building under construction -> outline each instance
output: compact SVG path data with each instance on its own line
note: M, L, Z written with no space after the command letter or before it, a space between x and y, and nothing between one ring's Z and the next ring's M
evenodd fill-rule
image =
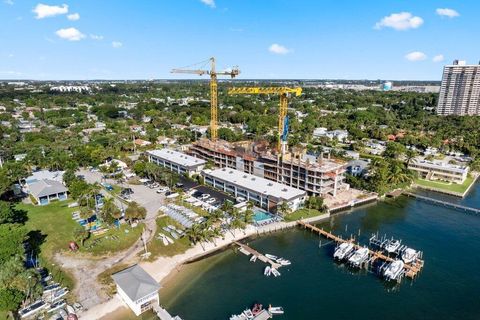
M190 147L189 153L194 156L212 162L215 167L235 169L306 191L309 195L322 196L329 195L336 196L339 191L349 190L349 185L344 182L344 176L346 163L323 155L315 156L307 154L304 149L295 148L290 152L286 152L281 156L272 152L267 143L261 142L246 142L230 143L220 140L214 141L207 139L200 139Z

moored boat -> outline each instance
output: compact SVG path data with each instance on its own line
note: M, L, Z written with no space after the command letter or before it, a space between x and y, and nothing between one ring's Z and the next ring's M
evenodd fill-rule
M393 253L400 247L401 243L399 240L396 240L392 239L388 241L388 242L385 246L385 250L389 253Z
M281 274L277 269L273 268L271 268L271 273L276 277L280 276Z
M271 272L271 268L272 269L270 266L266 266L264 270L264 275L266 276L270 276Z
M48 307L48 305L45 301L41 300L38 300L22 309L18 312L21 318L25 318L30 316Z
M388 265L384 272L384 277L388 280L397 280L401 275L403 273L404 263L402 260L395 260Z
M415 261L419 254L419 252L411 248L406 248L402 253L402 260L406 263L410 263Z
M334 255L333 255L335 259L342 260L346 258L348 254L352 252L354 248L354 247L353 243L349 242L342 242L335 250Z
M356 250L354 254L348 260L353 266L358 267L368 258L369 253L369 249L367 248L361 248L357 250Z
M269 254L265 254L266 257L272 260L276 260L275 261L279 258L277 256Z
M284 314L284 311L282 307L274 307L270 306L268 310L272 315L279 314Z
M288 260L283 258L279 258L275 261L278 263L283 266L291 265L291 264L290 260Z

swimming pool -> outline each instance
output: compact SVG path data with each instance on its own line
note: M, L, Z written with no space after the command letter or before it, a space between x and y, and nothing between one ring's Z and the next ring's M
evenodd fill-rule
M271 219L272 218L270 214L262 210L257 209L257 210L254 211L254 214L253 219L256 221L254 222L259 222Z

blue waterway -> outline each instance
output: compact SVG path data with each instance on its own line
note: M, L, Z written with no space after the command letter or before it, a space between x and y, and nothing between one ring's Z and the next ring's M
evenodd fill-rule
M178 314L185 320L206 319L227 319L232 313L239 312L256 301L283 306L287 314L276 319L473 319L480 319L480 216L471 215L409 198L401 197L395 200L356 210L352 213L334 216L322 226L344 236L361 233L359 240L366 244L369 234L377 232L402 239L404 243L414 248L424 251L425 268L415 281L405 279L397 288L386 284L374 274L363 271L355 273L345 266L334 263L331 257L333 245L307 231L295 229L250 241L250 245L262 252L277 254L292 260L292 266L281 268L282 276L278 278L267 278L263 276L263 263L251 263L245 255L230 250L187 266L168 288L160 291L161 304L165 305L172 314ZM478 184L461 204L480 207L480 189ZM323 245L319 249L320 239Z

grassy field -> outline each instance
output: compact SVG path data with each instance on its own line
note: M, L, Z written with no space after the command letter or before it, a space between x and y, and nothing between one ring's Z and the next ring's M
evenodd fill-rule
M296 221L296 220L309 218L322 215L323 213L317 210L313 209L307 209L303 208L296 211L290 214L285 217L285 221Z
M96 256L99 255L106 255L115 252L124 250L130 247L139 239L144 228L144 224L140 224L133 228L127 224L123 224L118 228L111 227L106 233L96 236L91 234L90 238L85 241L84 246L80 248L81 252L89 253Z
M123 264L118 264L111 268L106 270L98 275L97 279L99 283L103 285L106 290L107 295L111 297L112 296L116 293L116 287L111 276L111 275L129 267L131 265Z
M20 203L15 207L19 210L26 210L28 218L25 224L26 228L30 231L30 236L33 237L43 239L40 249L40 258L42 265L50 270L55 278L63 284L73 288L73 280L71 276L63 271L54 264L53 256L57 252L67 250L69 243L72 239L72 233L77 224L71 217L71 213L79 209L73 208L68 208L68 201L54 202L46 206L37 206Z
M190 242L186 236L176 240L174 239L162 229L164 227L168 225L172 225L180 229L180 225L171 218L166 216L165 217L161 217L156 220L157 224L157 234L162 233L172 238L175 242L167 246L164 246L162 240L155 237L149 244L147 248L152 253L149 259L152 260L159 256L173 256L185 252L190 246Z
M462 194L467 190L472 183L473 183L474 179L473 177L469 176L463 184L459 184L443 182L439 181L432 181L421 179L417 179L415 180L415 184L429 188L433 188L450 192L454 192Z

